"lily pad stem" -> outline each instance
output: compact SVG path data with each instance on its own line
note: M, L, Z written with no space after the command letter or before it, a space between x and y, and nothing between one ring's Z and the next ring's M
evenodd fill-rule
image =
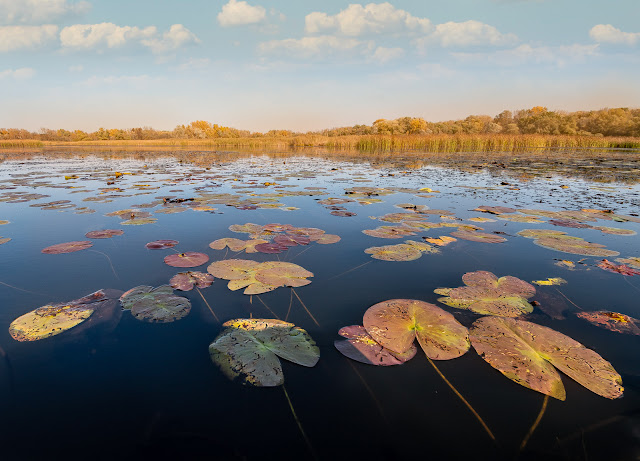
M370 260L360 265L348 270L344 272L334 276L328 279L327 281L329 281L342 276L346 274L362 267L374 261L372 260Z
M582 308L576 304L570 299L560 290L557 287L556 290L559 293L568 301L573 305L579 309L582 310L584 309Z
M276 319L280 320L280 319L270 307L261 299L259 295L256 295L257 299L264 305L271 314L275 316Z
M476 411L471 405L443 374L432 360L428 356L427 359L434 368L439 375L445 382L461 400L474 415L480 423L491 439L496 442L495 437L492 432L484 421Z
M313 458L317 460L318 458L316 453L312 446L310 441L305 432L299 419L298 418L289 396L287 392L286 387L282 385L283 390L292 414L298 426L299 430L302 435Z
M285 321L287 321L291 310L293 299L293 291L291 291L290 298L290 302L287 313L285 317Z
M202 293L198 287L195 287L196 290L199 294L207 306L213 316L218 323L220 323L220 321L205 298Z
M318 327L320 327L319 323L318 322L314 317L306 306L301 299L297 293L292 287L291 289L292 293L294 294L301 304L311 318Z
M520 446L520 452L524 449L528 442L530 438L538 426L546 410L548 403L549 399L549 395L545 395L541 409L536 419L523 440Z

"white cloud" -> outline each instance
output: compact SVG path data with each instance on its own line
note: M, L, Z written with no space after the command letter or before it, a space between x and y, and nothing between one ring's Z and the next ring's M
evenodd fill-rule
M54 25L43 25L41 26L8 26L0 27L0 52L6 52L28 48L34 48L42 45L51 40L55 40L58 31L58 27Z
M146 85L150 79L148 75L142 74L144 75L118 76L93 76L87 79L84 83L87 86L119 85L122 84L129 86L135 86Z
M207 58L191 58L186 61L173 68L174 70L183 71L191 71L198 70L207 69L211 67L212 63L211 59Z
M175 50L185 45L192 43L200 43L200 40L188 29L181 24L173 24L168 31L164 33L161 38L154 37L154 38L142 40L142 44L149 47L156 54Z
M14 70L12 69L8 69L0 72L0 79L7 78L12 78L16 80L21 80L28 79L34 76L36 72L33 68L19 68Z
M305 32L313 34L329 30L336 30L345 35L352 36L357 36L369 33L373 34L407 32L427 32L431 27L431 22L425 18L418 18L403 10L397 9L389 2L379 4L371 3L364 6L360 4L351 4L345 9L333 16L322 12L312 12L305 17Z
M424 48L431 43L438 43L445 47L458 47L484 45L506 45L517 41L517 37L513 34L502 34L494 27L475 20L470 20L463 22L449 22L437 25L433 33L415 41L419 48Z
M590 56L597 56L599 45L583 45L577 44L566 46L547 47L549 46L533 47L527 44L523 44L515 48L506 50L501 50L491 53L452 53L455 57L462 61L475 63L480 62L489 63L504 66L518 66L526 63L547 64L558 65L560 68L570 62L576 62L583 61Z
M372 60L382 64L386 63L391 60L400 58L404 55L405 51L401 48L390 48L379 46L375 50L371 58Z
M264 7L260 6L254 6L250 5L245 1L230 0L227 4L223 5L222 10L217 16L219 24L224 27L259 23L265 20L266 16L266 11Z
M349 39L333 36L321 36L305 37L298 39L294 39L274 40L261 43L258 48L261 53L268 54L276 54L281 53L298 57L308 58L313 57L320 57L333 54L356 53L363 53L371 50L373 47L373 43L350 38Z
M594 40L601 43L634 45L640 41L640 33L636 32L637 33L624 32L616 28L610 24L604 25L605 24L600 24L593 27L589 32L590 37Z
M87 1L70 2L66 0L0 0L0 22L7 24L24 23L29 24L36 23L51 22L70 15L77 15L85 13L90 10L91 6Z
M194 34L181 24L173 24L168 31L159 36L157 28L153 26L143 28L127 26L118 26L112 23L76 25L63 28L60 34L60 40L63 48L81 50L85 50L105 47L110 48L118 48L133 43L138 43L149 48L155 53L161 53L174 50L189 43L199 43L200 41Z

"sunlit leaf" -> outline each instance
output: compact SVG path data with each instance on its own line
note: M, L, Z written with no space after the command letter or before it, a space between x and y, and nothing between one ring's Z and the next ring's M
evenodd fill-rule
M157 240L150 242L149 242L144 246L148 249L156 250L157 249L164 249L171 248L177 245L179 242L175 240L165 239L160 239L162 240Z
M600 327L616 332L620 333L636 335L640 335L640 321L627 315L615 312L605 311L598 311L596 312L580 312L576 313L577 316L588 321L594 325Z
M194 271L188 271L186 272L182 272L177 274L170 279L170 283L171 287L178 290L187 291L191 290L195 286L199 288L205 288L211 285L214 281L214 277L211 274Z
M333 244L338 242L342 239L337 235L331 234L322 234L324 235L314 236L311 237L311 241L313 241L319 244Z
M498 278L491 272L483 271L477 271L464 274L462 279L466 286L450 289L443 298L439 298L438 301L451 307L470 310L476 313L486 315L494 315L508 317L516 317L533 311L533 307L527 300L533 296L536 291L534 287L528 283L515 277L509 276ZM440 288L439 293L443 293Z
M11 238L7 238L9 237L4 238L0 236L0 245L3 244L7 243L7 242L11 241Z
M607 260L608 259L604 259L598 263L597 266L598 267L609 272L618 273L622 275L629 276L640 275L640 271L632 268L624 264L618 265Z
M499 235L467 230L459 230L451 233L450 235L457 238L476 242L491 243L501 243L506 241L507 239Z
M306 279L308 277L313 277L314 274L296 264L278 261L272 261L259 264L255 274L255 280L264 284L277 287L281 286L298 287L311 283L311 281Z
M456 239L452 237L446 236L441 236L438 238L432 238L422 237L425 241L434 245L441 246L445 246L451 243L456 241Z
M373 237L395 239L415 235L411 228L396 226L381 226L375 229L368 229L361 231L365 234Z
M542 286L560 285L568 283L567 282L567 281L561 278L549 278L545 280L536 280L531 282L531 283Z
M195 252L184 252L186 253L173 254L169 255L164 258L164 262L168 265L174 267L195 267L201 265L205 263L209 260L209 256L203 253Z
M245 247L246 241L234 238L221 238L223 239L218 239L210 243L209 247L216 250L221 250L227 247L234 252L242 251Z
M474 322L470 334L471 343L481 357L508 378L526 387L561 400L565 399L565 388L556 369L561 371L591 391L606 398L614 399L622 396L623 391L621 378L611 365L595 352L563 334L549 328L521 320L495 317L484 317Z
M466 353L469 347L468 332L451 314L434 305L420 300L402 299L392 299L375 304L366 311L363 318L363 323L366 330L378 343L396 353L406 353L411 347L416 338L427 356L432 359L445 360L456 358Z
M334 341L334 345L338 351L349 358L363 363L380 366L384 366L399 365L409 360L415 356L417 349L413 343L405 353L396 353L382 346L369 335L363 326L354 325L341 328L338 333L341 336L348 339Z
M546 248L568 253L589 256L599 256L606 257L619 255L619 252L606 249L604 245L584 241L582 238L570 236L564 232L544 229L538 230L526 229L517 233L521 236L534 239L535 244Z
M640 258L638 257L631 257L627 258L617 258L616 261L620 263L625 264L634 268L639 269L640 269Z
M313 340L306 331L290 323L278 320L266 319L236 319L224 323L225 330L210 344L209 351L212 360L228 378L233 380L239 378L243 384L268 387L283 385L284 377L281 364L278 357L306 367L313 367L319 359L320 351Z
M47 254L56 254L69 253L83 250L92 247L93 243L90 241L74 241L70 242L67 242L54 245L45 248L40 252Z
M85 235L86 238L98 239L102 239L111 238L114 236L119 236L124 234L124 231L120 230L112 229L108 229L104 230L99 230L87 232Z
M228 259L226 260L216 261L210 264L207 269L208 272L215 277L227 280L240 280L252 277L260 263L251 260L237 259Z

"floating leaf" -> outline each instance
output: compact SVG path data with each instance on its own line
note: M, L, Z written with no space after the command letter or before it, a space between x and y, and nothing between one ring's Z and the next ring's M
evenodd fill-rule
M296 264L278 261L261 263L257 269L255 275L256 280L264 284L277 287L281 286L298 287L312 283L305 277L313 277L314 274Z
M342 354L351 359L363 363L380 366L384 366L399 365L413 358L417 352L417 348L412 344L410 348L404 353L396 353L382 346L369 335L363 326L355 325L341 328L338 333L341 336L348 339L334 341L334 345Z
M311 237L311 241L313 241L319 244L333 244L338 242L342 239L337 235L331 234L323 234L323 235Z
M186 298L174 295L172 287L164 285L156 288L148 286L139 286L131 289L126 292L120 297L120 301L124 309L130 309L133 316L140 321L166 323L181 319L187 315L191 308L190 301Z
M189 291L195 286L198 288L205 288L211 285L214 281L214 277L209 274L196 271L188 271L179 273L172 277L169 282L172 288L183 291Z
M494 315L508 317L516 317L533 311L533 306L526 300L534 296L536 289L528 283L515 277L509 276L498 278L492 273L487 271L477 271L464 274L462 279L466 286L450 289L444 298L439 298L438 301L451 307L470 310L476 313L486 315Z
M279 243L262 243L257 245L253 248L258 252L269 254L278 254L288 250L288 246L277 244Z
M299 235L278 235L274 237L274 243L281 245L287 246L308 245L311 241L310 237Z
M320 353L318 348L313 340L306 331L290 323L278 320L266 319L236 319L224 323L225 330L210 344L209 351L212 360L230 380L239 378L243 384L268 387L283 385L284 377L279 357L306 367L313 367L319 359Z
M0 245L3 244L7 243L7 242L11 241L11 238L6 238L0 237Z
M622 263L637 269L640 269L640 258L636 257L631 257L629 258L617 258L616 261L620 263Z
M567 268L567 269L572 270L575 268L575 262L568 260L559 260L555 263L553 264L558 265L556 266Z
M615 273L618 273L627 276L639 275L640 271L632 268L624 264L617 265L611 262L606 259L604 259L598 263L597 266L604 270Z
M361 231L365 234L373 237L395 239L415 235L412 229L406 227L392 226L381 226L375 229L368 229Z
M434 305L420 300L402 299L392 299L375 304L366 311L363 318L363 323L366 330L375 340L384 347L396 353L404 353L410 350L416 338L427 356L432 359L445 360L456 358L466 353L469 348L468 330L449 313Z
M10 223L10 221L6 220L0 220L0 225L5 225Z
M577 316L584 319L597 326L616 332L626 334L640 335L640 321L624 314L607 311L599 311L595 312L580 312L576 313Z
M48 304L23 315L12 322L9 328L9 332L16 341L34 341L57 335L78 325L86 320L97 310L108 306L106 302L114 299L104 290L100 290L81 298L66 303Z
M483 317L474 322L470 334L471 343L479 355L492 366L513 381L526 387L561 400L565 399L565 390L556 368L593 392L607 398L614 399L622 396L623 391L621 378L611 365L595 352L563 334L549 328L521 320L495 317Z
M543 286L560 285L565 284L568 282L567 281L561 278L549 278L545 280L540 280L532 281L532 283L538 285Z
M175 240L162 239L164 240L157 240L155 241L149 242L144 246L148 249L156 250L157 249L165 249L175 247L179 242Z
M358 215L354 212L350 212L345 210L335 210L330 212L331 215L343 217L350 217Z
M203 253L195 252L184 252L186 253L174 254L169 255L164 258L164 262L168 265L174 267L195 267L201 265L205 263L209 260L209 256Z
M573 237L568 235L564 232L551 230L538 230L526 229L517 233L521 236L534 239L535 244L546 248L573 254L578 254L588 256L603 256L603 257L620 255L615 251L607 250L604 245L588 242L578 237Z
M124 234L124 231L120 230L112 229L108 229L104 230L99 230L87 232L84 237L95 239L102 239L111 238L114 236L119 236Z
M398 244L396 245L391 245L376 247L371 247L364 250L365 253L372 255L372 258L388 261L409 261L419 259L423 253L419 249L412 245L404 244Z
M152 224L158 221L154 218L134 218L136 219L132 219L126 220L120 223L120 225L139 225Z
M501 243L506 241L507 239L501 236L494 234L482 233L482 232L466 230L459 230L451 233L450 235L458 238L471 241L487 243Z
M83 250L92 247L93 243L90 241L73 241L71 242L61 243L44 248L41 252L45 254L56 254L69 253Z
M594 226L591 228L599 230L604 233L606 234L619 235L623 235L627 236L636 235L636 232L632 230L628 229L615 228L611 227L601 226Z
M498 215L508 213L515 213L517 209L507 207L497 206L480 206L475 209L472 211L477 211L489 213Z
M456 239L452 237L446 236L441 236L438 238L432 238L422 237L425 241L434 245L441 246L445 246L451 243L456 241Z
M214 262L208 266L207 271L215 277L227 280L240 280L252 277L260 263L251 260L237 259L228 259Z
M242 251L245 247L246 241L234 238L221 238L223 239L218 239L210 243L209 247L216 250L221 250L227 247L233 252L237 252Z

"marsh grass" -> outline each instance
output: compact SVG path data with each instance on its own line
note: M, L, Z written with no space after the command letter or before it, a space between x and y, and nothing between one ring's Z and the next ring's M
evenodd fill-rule
M8 140L0 141L0 148L75 147L133 147L144 148L155 147L178 148L211 148L292 149L316 147L334 150L352 150L360 152L386 152L405 151L437 153L476 152L495 152L518 153L527 151L560 149L565 150L606 149L640 149L640 138L547 135L460 134L456 135L367 135L329 136L310 134L274 137L249 137L194 139L119 140L108 140L65 142L56 142L32 140Z

